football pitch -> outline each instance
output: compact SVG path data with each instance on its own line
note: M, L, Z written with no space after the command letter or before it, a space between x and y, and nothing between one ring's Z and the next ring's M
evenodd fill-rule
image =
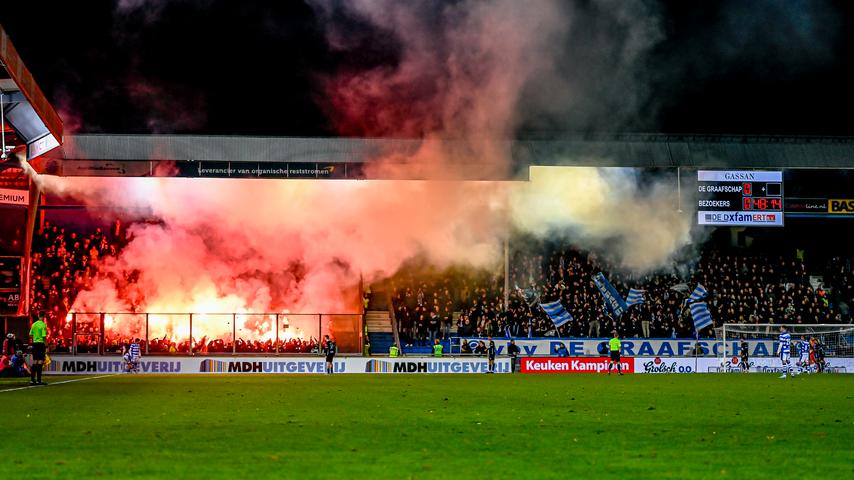
M292 376L286 375L118 375L103 377L45 377L50 386L20 389L21 380L1 380L2 424L5 434L0 473L5 478L225 478L236 479L287 478L573 478L786 478L808 472L809 477L850 478L854 475L854 375L813 375L782 380L771 374L685 375L377 375Z

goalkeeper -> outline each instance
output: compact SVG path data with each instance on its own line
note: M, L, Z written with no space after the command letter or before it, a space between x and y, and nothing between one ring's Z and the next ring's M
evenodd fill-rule
M749 362L749 344L743 336L740 345L740 352L741 362L740 366L742 372L749 372L750 365Z

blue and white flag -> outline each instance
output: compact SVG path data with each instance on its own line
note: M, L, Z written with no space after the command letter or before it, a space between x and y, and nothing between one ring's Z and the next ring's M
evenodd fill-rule
M550 303L540 303L541 307L551 319L554 323L556 327L560 327L574 319L558 300Z
M605 301L604 303L613 316L615 318L619 318L625 311L627 307L625 302L614 287L610 283L604 275L600 272L591 277L594 283L602 295Z
M702 285L698 283L696 288L694 290L683 302L683 307L688 304L702 299L707 297L708 293L706 289Z
M695 331L699 333L700 330L709 326L712 325L712 317L707 305L705 302L698 302L691 304L690 309L694 324Z
M629 307L637 304L641 304L645 303L644 295L645 291L640 289L631 288L628 293L625 302L628 308Z

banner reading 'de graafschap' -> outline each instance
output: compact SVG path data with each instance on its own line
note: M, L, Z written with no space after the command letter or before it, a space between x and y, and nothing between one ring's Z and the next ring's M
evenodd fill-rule
M558 358L550 357L546 358L542 357L525 357L520 360L520 373L539 374L551 373L568 374L604 373L608 373L609 359L605 357L570 357ZM622 373L634 373L635 369L635 361L631 358L622 358L620 361L620 366ZM614 367L614 374L618 372Z
M723 341L711 339L651 339L628 338L622 340L621 355L628 357L689 357L698 342L704 355L716 357L723 351ZM527 357L556 355L556 348L562 344L567 350L569 355L573 357L602 355L602 349L607 347L608 339L597 339L515 338L515 343L521 350L522 355ZM776 341L768 338L768 340L748 340L750 357L766 356L775 357ZM506 354L510 339L496 338L495 342L498 355ZM469 343L474 349L479 341L489 342L486 338L467 338L461 340ZM739 351L739 339L729 342L727 352ZM455 344L453 353L459 352L459 344Z
M325 374L325 362L323 358L271 357L221 357L217 358L153 356L141 358L138 373L149 374ZM390 358L338 357L333 363L335 373L457 373L461 374L484 373L488 372L488 362L485 358L417 357ZM124 372L124 362L118 356L75 356L55 355L45 372L53 374L107 374ZM510 360L506 358L495 359L495 373L510 373Z

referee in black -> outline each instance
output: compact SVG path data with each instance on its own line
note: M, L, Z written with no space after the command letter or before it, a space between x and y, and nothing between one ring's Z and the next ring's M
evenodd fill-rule
M508 346L508 354L510 357L510 361L511 373L515 373L516 367L516 362L518 355L520 352L520 348L515 344L515 340L511 339L510 343Z
M330 337L329 335L325 335L325 344L323 350L325 354L326 366L326 374L333 374L334 372L333 363L335 354L337 353L337 347L334 341Z
M489 341L487 350L488 362L488 373L495 373L495 361L496 349L495 344L491 337L488 337L488 341Z

